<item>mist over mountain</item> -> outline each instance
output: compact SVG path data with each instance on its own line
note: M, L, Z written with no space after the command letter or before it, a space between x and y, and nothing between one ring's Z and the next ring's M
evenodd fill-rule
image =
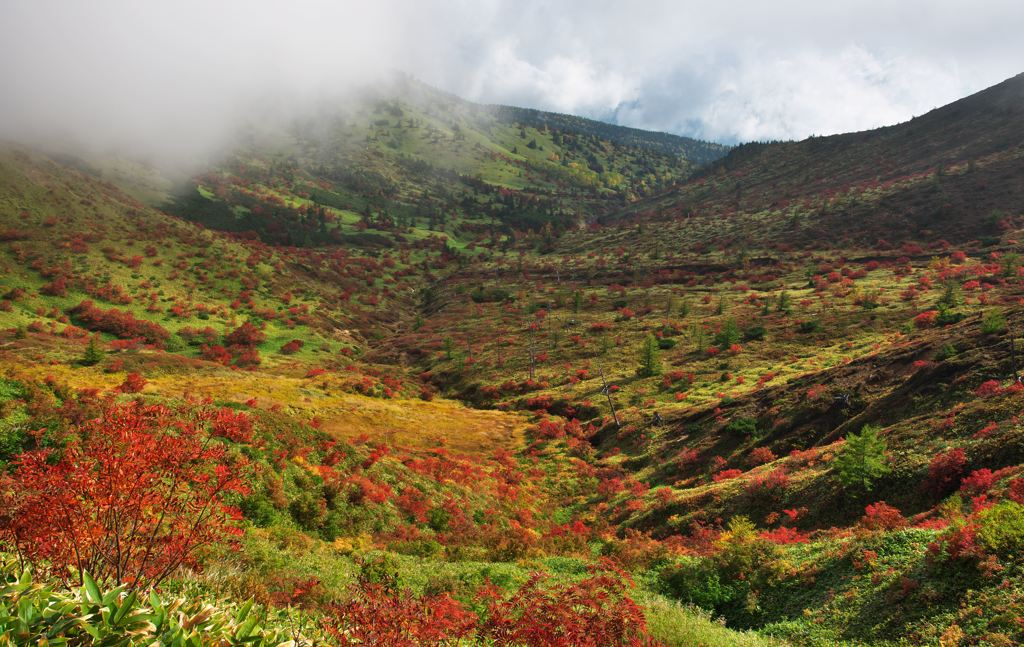
M745 6L743 12L691 3L651 1L641 13L613 3L578 3L438 2L429 4L391 0L375 3L300 1L282 18L277 2L251 2L142 4L119 0L80 3L16 0L5 4L0 25L0 78L8 98L0 108L0 137L97 150L116 148L137 156L182 162L220 152L231 133L247 122L279 124L325 101L336 104L395 69L474 101L582 115L619 124L731 144L752 140L795 139L897 123L1009 77L1023 54L1013 28L1022 18L1017 4L991 0L987 9L964 13L957 2L860 3L833 7L796 1L778 6Z

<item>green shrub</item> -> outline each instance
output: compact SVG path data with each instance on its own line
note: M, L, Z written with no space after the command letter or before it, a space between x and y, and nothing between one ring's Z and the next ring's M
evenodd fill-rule
M954 357L959 353L956 347L949 343L945 343L936 353L935 360L940 362L945 361Z
M100 349L95 336L91 337L80 361L83 366L93 366L99 363L104 358L104 352Z
M279 517L279 513L264 493L249 495L241 500L239 507L247 520L252 521L256 526L265 527L272 525Z
M802 334L808 334L821 331L822 326L819 320L809 320L800 323L797 328L798 332Z
M750 436L758 435L757 420L753 418L741 417L734 417L725 428L726 431Z
M743 332L743 339L746 341L761 341L764 339L766 332L764 326L757 325L746 328Z
M399 554L414 556L424 558L428 558L436 556L442 553L444 548L440 543L433 539L425 538L396 542L389 545L390 549Z
M963 296L959 285L955 281L950 281L946 283L943 294L936 303L936 308L940 311L953 310L963 303Z
M215 606L198 595L170 600L154 592L144 596L120 586L106 591L86 574L82 588L67 591L58 589L51 584L34 581L31 571L19 569L15 559L0 562L0 644L101 645L187 645L196 647L231 644L246 644L255 647L286 644L298 638L285 612L273 612L256 607L251 600L239 606L218 602ZM296 641L308 645L308 636Z
M962 313L942 308L940 308L935 320L936 325L943 327L955 324L963 320L967 316Z
M447 531L450 521L450 515L444 508L440 507L432 508L428 513L428 524L430 528L436 532L443 532Z
M497 287L488 287L478 286L470 294L472 300L477 303L494 302L502 302L512 299L508 290Z
M18 382L11 380L0 378L0 403L15 399L19 399L24 397L24 390L21 384Z
M977 538L988 550L997 555L1003 557L1019 555L1024 547L1024 505L1011 501L1004 501L978 514L978 523Z
M736 592L734 587L724 582L721 574L713 561L705 558L684 558L680 561L664 567L659 574L664 592L674 598L710 610L717 610L735 598Z
M996 310L989 310L984 313L981 325L981 330L982 334L989 335L999 334L1005 332L1007 328L1007 321L1002 311Z
M289 511L294 520L303 528L307 530L314 530L321 525L325 511L325 505L323 499L316 496L311 492L307 491L302 491L289 504Z
M776 306L777 312L788 315L792 312L791 298L787 291L783 290L779 294Z

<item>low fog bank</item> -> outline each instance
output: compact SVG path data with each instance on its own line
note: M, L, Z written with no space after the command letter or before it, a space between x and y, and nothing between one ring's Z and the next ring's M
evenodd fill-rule
M57 1L9 2L0 10L0 80L4 97L0 104L0 139L78 155L124 156L171 171L186 171L214 159L250 132L282 130L294 119L327 105L342 107L370 84L389 77L401 61L401 43L391 41L386 5L341 8L319 3L287 8L266 3L130 2L61 2Z
M853 4L811 1L706 3L698 0L647 0L639 5L601 0L373 0L291 0L158 1L118 0L2 0L0 10L0 137L58 150L126 155L165 167L192 168L232 147L235 134L249 126L279 128L318 105L345 103L356 89L374 84L396 69L472 101L533 107L726 143L768 139L791 139L864 129L899 122L1013 76L1024 59L1024 41L1017 32L1024 17L1024 4L1010 0L977 0L969 10L955 0L861 0Z

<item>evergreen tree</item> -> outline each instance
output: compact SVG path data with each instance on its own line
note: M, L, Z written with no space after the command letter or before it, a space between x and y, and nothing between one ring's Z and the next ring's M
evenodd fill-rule
M958 284L953 281L946 282L943 294L936 304L938 310L943 311L953 310L959 306L964 301Z
M791 298L787 291L783 290L779 295L777 306L777 311L786 315L790 314L792 309L791 302Z
M891 469L886 462L886 442L879 436L880 428L872 425L865 425L859 434L850 434L835 458L835 465L841 483L845 487L866 492L871 490L876 480L889 473Z
M104 354L97 344L95 336L91 337L84 353L81 359L81 364L85 366L93 366L99 363L103 358Z
M715 337L715 344L721 348L727 348L739 342L741 338L741 333L734 319L731 318L726 321L721 330Z
M981 325L981 332L986 335L990 335L1001 334L1007 330L1007 321L1004 314L998 310L989 310L984 313Z
M661 374L662 370L660 360L658 355L659 351L658 341L653 335L649 335L645 340L641 348L640 361L640 366L637 371L637 375L641 377L649 377Z

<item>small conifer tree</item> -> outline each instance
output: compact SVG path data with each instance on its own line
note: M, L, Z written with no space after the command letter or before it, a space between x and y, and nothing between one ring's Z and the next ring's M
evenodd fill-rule
M872 425L865 425L859 434L850 434L835 458L835 468L844 487L865 492L870 491L877 480L892 471L886 461L886 442L879 436L880 428Z
M659 355L659 347L657 339L653 335L649 335L645 340L641 348L640 359L640 366L637 371L638 376L643 377L649 377L661 374L662 370Z
M103 358L104 354L97 343L95 335L90 339L81 359L81 364L85 366L93 366L99 363Z

